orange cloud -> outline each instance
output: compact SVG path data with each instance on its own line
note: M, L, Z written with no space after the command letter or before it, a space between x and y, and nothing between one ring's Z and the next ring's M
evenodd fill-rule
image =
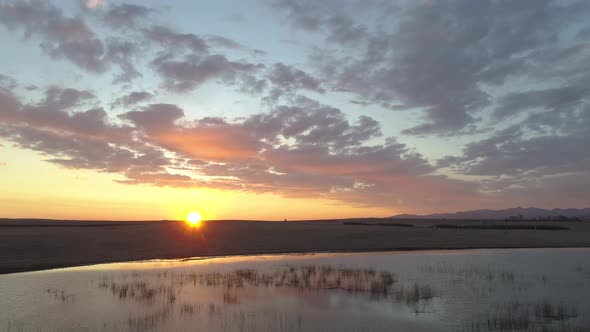
M174 129L170 131L161 131L152 135L152 139L165 148L182 153L196 159L215 161L222 161L253 158L256 157L261 146L261 142L249 132L237 126L227 124L218 126L200 126L192 128Z

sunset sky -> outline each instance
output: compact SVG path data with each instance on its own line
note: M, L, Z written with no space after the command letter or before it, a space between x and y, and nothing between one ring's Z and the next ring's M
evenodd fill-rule
M290 0L230 1L10 1L0 1L0 217L88 219L178 219L195 210L208 219L294 219L375 216L523 206L554 207L587 207L590 200L590 1L476 1Z

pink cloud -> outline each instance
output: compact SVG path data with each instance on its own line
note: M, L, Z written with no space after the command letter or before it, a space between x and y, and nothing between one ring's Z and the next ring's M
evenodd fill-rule
M146 185L191 188L203 187L258 193L272 193L286 197L325 198L358 206L405 207L415 210L430 206L450 206L456 203L481 200L483 195L478 193L476 184L433 175L436 168L421 156L393 138L387 138L380 144L368 143L381 135L377 121L365 116L353 123L349 122L340 110L305 99L295 106L277 108L269 113L255 114L242 119L230 121L221 118L207 117L196 120L187 119L183 110L174 104L152 104L118 115L124 124L118 124L97 104L92 92L51 87L40 102L25 102L9 91L1 91L0 103L5 106L0 111L0 137L22 147L44 153L46 161L70 168L116 173L125 176L119 182L131 185Z
M83 3L84 7L91 9L92 9L104 6L106 2L105 0L84 0Z
M220 126L199 126L183 129L176 129L167 132L155 133L152 138L162 146L168 149L182 153L193 158L214 161L223 161L241 159L255 158L262 144L252 133L238 126L228 125Z

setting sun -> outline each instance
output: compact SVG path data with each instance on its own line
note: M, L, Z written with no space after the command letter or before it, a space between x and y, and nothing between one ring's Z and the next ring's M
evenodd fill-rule
M192 227L201 227L202 217L199 213L195 212L190 212L187 216L186 220L188 225Z

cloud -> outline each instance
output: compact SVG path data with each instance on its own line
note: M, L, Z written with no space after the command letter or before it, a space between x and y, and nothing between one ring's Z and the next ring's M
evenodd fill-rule
M7 89L13 89L17 87L17 85L16 80L9 76L0 74L0 87L3 87Z
M135 43L117 38L109 38L104 42L82 18L64 16L61 10L46 1L28 0L30 1L4 2L0 4L0 23L10 30L21 30L26 38L35 38L40 40L40 46L44 53L55 59L66 59L78 67L92 73L104 73L114 65L119 67L123 71L116 81L127 82L141 76L132 63L132 57L136 54L137 48ZM102 2L88 2L92 5L98 5Z
M168 91L178 93L189 93L207 82L212 81L225 85L236 86L240 92L252 94L259 94L266 88L267 80L256 78L260 71L266 67L262 64L249 62L245 60L233 61L223 54L211 52L211 46L257 53L259 51L246 48L234 40L220 36L211 36L203 37L190 33L179 33L168 27L156 25L142 30L145 39L157 46L161 49L148 65L158 74L162 81L161 87Z
M1 110L0 115L0 137L21 147L43 153L45 161L75 169L87 169L118 174L117 182L133 185L148 185L190 188L203 187L259 193L272 193L288 197L321 197L351 204L367 206L390 206L399 204L385 200L386 195L404 195L395 193L397 186L410 186L413 180L423 184L435 186L435 193L445 192L478 195L473 185L432 174L436 169L420 154L393 138L387 138L378 143L369 143L381 137L380 124L369 116L361 116L355 121L349 121L341 110L304 97L294 98L292 104L277 106L269 112L258 113L239 119L226 119L215 117L188 119L181 108L173 104L148 104L118 115L123 124L117 124L100 106L92 92L52 86L45 90L45 96L37 101L26 101L6 89L0 95ZM426 188L414 188L413 199L428 192ZM116 99L123 101L134 99L132 93ZM417 202L405 204L416 207L423 203ZM447 196L447 203L453 199Z
M0 121L12 121L17 115L17 113L21 106L20 102L17 97L13 94L11 90L3 88L0 88Z
M83 5L87 8L92 9L96 8L101 7L105 4L106 1L104 0L83 0Z
M155 131L162 129L173 127L175 122L183 117L184 117L184 111L177 106L172 104L150 104L141 111L132 111L119 115L120 119L128 120L138 127L147 131Z
M465 206L495 206L507 203L491 195L486 195L479 192L477 183L467 181L451 179L445 176L435 175L426 175L417 177L398 177L384 184L368 185L364 183L358 183L353 189L345 188L331 191L326 197L338 201L353 205L364 207L392 207L405 210L434 211L447 210L451 211L461 209Z
M41 47L45 53L54 58L65 58L84 69L95 72L103 72L106 68L102 58L104 54L104 45L86 23L80 19L63 16L60 10L45 1L20 1L13 3L9 2L0 4L0 23L12 30L22 29L26 37L37 36L42 39Z
M122 3L124 4L113 4L109 6L102 15L103 21L111 27L119 29L128 28L135 28L151 14L156 11L154 9L134 4Z
M212 161L236 160L256 157L261 144L252 133L240 126L226 123L222 121L212 121L208 118L188 126L174 125L177 121L183 117L184 112L175 105L165 104L153 104L148 106L142 111L134 111L122 114L120 118L128 120L138 127L142 128L150 141L169 150L177 152L194 159L202 159Z
M119 126L111 124L105 111L101 107L82 110L77 109L88 106L87 102L94 100L94 95L88 91L52 86L46 90L44 99L38 103L30 104L22 104L17 96L8 91L0 91L0 122L6 124L13 128L9 132L14 133L15 128L30 127L63 134L72 134L101 139L107 138L111 140L120 142L130 140L131 131L129 127Z
M119 97L112 103L112 107L116 107L127 108L135 106L137 104L148 101L154 98L154 94L144 91L134 91L126 95Z
M257 57L266 53L262 50L249 48L232 39L217 35L200 36L192 33L179 32L168 26L150 23L150 17L159 11L152 8L134 4L120 3L107 4L91 3L93 9L101 6L100 10L83 11L77 16L69 16L50 2L29 0L25 1L8 1L0 4L0 24L13 31L21 31L27 39L38 40L42 51L52 58L66 60L89 73L114 75L113 83L129 85L147 74L143 70L151 69L161 80L161 87L168 91L178 93L188 93L210 81L228 86L235 86L237 91L254 95L261 95L269 85L276 84L273 88L276 94L291 93L299 88L324 93L319 80L308 73L291 65L276 63L271 70L263 71L266 65L245 59L233 60L219 51L229 49ZM98 23L111 29L93 29L91 25Z
M144 37L149 40L157 43L166 49L176 51L187 49L197 54L207 53L209 47L204 39L198 36L190 33L178 33L169 28L163 26L155 25L143 30Z
M232 50L241 51L246 51L251 54L255 56L262 56L266 55L266 52L260 49L253 49L249 48L233 39L222 36L216 35L210 35L206 37L206 39L209 45L213 47L224 48Z
M555 174L580 170L590 166L590 158L579 152L590 147L590 136L582 134L565 136L561 135L548 135L528 137L521 131L514 131L509 134L501 132L490 138L467 144L462 156L444 159L449 164L454 164L458 166L461 173L470 175L497 176L503 175L517 177L524 177L531 174L542 175Z
M590 149L590 135L587 129L590 124L590 103L583 101L555 109L550 105L537 105L536 101L523 98L524 106L528 107L532 104L544 110L529 115L519 123L505 129L496 131L492 136L466 144L461 155L446 157L438 161L438 166L447 167L457 174L476 176L482 182L482 190L517 202L521 205L534 205L557 206L561 204L570 204L583 205L582 201L590 199L590 190L583 186L590 174L590 159L584 151ZM555 98L555 90L541 92L543 98ZM540 93L535 91L533 95Z
M308 1L275 0L270 2L272 8L284 13L289 21L296 27L303 30L311 32L317 32L322 31L327 34L326 41L336 43L343 45L352 46L356 45L368 36L367 26L363 23L359 23L365 18L363 14L366 10L366 5L359 1L324 1L320 2ZM355 21L355 16L359 18L359 22ZM371 2L374 8L375 2Z
M310 59L315 65L325 88L352 94L355 101L373 103L380 106L399 105L396 109L417 111L422 114L422 122L401 132L406 135L462 135L477 132L487 109L497 109L496 116L516 112L510 109L510 100L524 91L511 91L514 95L502 96L506 91L498 88L512 79L527 83L536 84L541 80L562 85L574 84L570 94L561 90L563 99L576 99L583 92L590 74L584 62L588 57L588 48L566 37L573 30L585 31L589 24L582 20L590 10L587 2L525 1L516 3L499 1L484 1L476 3L466 0L442 1L386 2L324 1L272 1L272 8L285 17L295 28L324 37L327 45L318 47ZM493 105L497 98L502 104L497 107Z
M226 36L186 32L165 24L163 12L142 5L96 1L72 12L45 1L0 1L0 25L39 45L48 57L72 63L74 72L91 73L100 83L103 75L110 75L123 89L113 88L107 101L100 99L105 92L66 87L21 84L6 75L0 75L0 138L43 154L46 161L66 167L114 173L120 183L180 187L203 187L254 192L268 192L290 197L322 197L353 205L403 207L407 209L448 209L473 204L501 205L514 199L549 202L549 195L541 192L553 187L564 197L575 192L579 201L590 196L584 186L590 163L583 151L590 149L589 114L590 52L586 40L590 26L584 19L590 8L584 1L483 1L476 3L468 0L399 2L347 0L343 1L280 0L270 1L273 10L313 46L298 48L307 52L307 66L259 57L263 53ZM234 119L230 108L224 112L225 117L209 116L189 118L190 111L174 103L173 94L189 94L203 86L216 84L260 103ZM413 136L437 135L463 145L461 152L433 161L412 148ZM309 98L319 93L365 107L366 114L359 116ZM397 135L380 119L381 111L406 112L400 119L412 119Z
M449 191L473 198L479 196L474 185L440 176L431 175L436 169L418 153L392 138L388 138L383 145L367 145L368 141L380 136L379 123L368 117L362 115L355 124L349 123L341 111L301 97L294 105L277 107L269 113L256 114L239 121L228 121L218 118L204 118L197 121L185 121L181 110L171 105L150 105L143 110L130 112L121 116L143 130L144 135L150 143L178 153L197 163L187 163L184 167L197 171L202 175L210 178L208 185L214 187L219 183L225 188L261 193L269 192L290 197L323 197L365 206L381 206L392 203L384 197L393 194L392 190L398 185L409 186L413 179L424 185L429 184L435 186L436 190L427 195L428 188L415 187L415 198L428 196L432 199L440 193ZM410 200L405 205L418 206ZM453 201L449 195L445 203Z
M264 65L230 61L224 55L208 55L200 57L187 56L182 59L176 59L167 54L155 59L152 63L153 68L159 73L163 80L162 87L169 91L182 93L191 91L199 87L206 82L213 79L217 79L230 83L249 78L249 74L254 73Z
M0 138L14 143L19 147L36 151L44 155L46 161L72 169L87 169L124 175L130 172L134 173L159 174L166 173L166 167L173 163L165 156L163 150L135 140L132 136L133 128L113 124L104 110L100 107L83 110L89 101L94 101L94 95L87 91L52 86L47 89L44 98L38 102L23 102L14 94L4 91L0 95Z
M201 159L217 162L222 161L255 158L262 143L260 143L252 133L244 130L238 126L226 125L197 125L193 127L163 132L159 133L153 133L151 136L159 145L173 151L179 152L192 158Z
M268 79L273 83L275 87L290 91L298 89L304 89L321 93L326 92L321 86L321 82L307 73L299 69L280 63L275 63L272 67L268 76Z
M232 39L225 37L216 35L212 35L207 37L207 41L211 44L216 46L221 47L232 49L239 50L244 48L244 46L238 42Z
M509 93L502 97L498 105L493 114L496 119L500 119L514 115L526 110L537 109L541 109L558 110L570 107L575 107L584 101L588 95L589 91L587 87L577 86L562 86L558 87L539 90L534 90L523 92L517 92Z
M44 105L52 107L59 109L65 109L70 108L79 104L85 101L91 100L95 98L94 94L92 92L85 90L79 90L71 88L63 88L56 86L50 86L46 91L46 95Z
M282 140L293 140L296 144L305 145L320 145L327 146L334 150L340 150L361 145L364 142L372 138L381 136L380 126L378 122L368 116L361 116L356 125L351 125L341 110L321 104L311 99L301 97L296 99L294 105L278 105L272 112L256 114L245 120L244 125L248 127L263 139L272 144L279 144Z
M70 168L98 170L108 172L122 172L134 167L147 168L158 168L169 163L161 154L159 159L151 158L149 154L138 155L133 151L125 148L112 146L103 140L91 137L62 133L31 127L9 127L3 131L3 135L14 142L25 148L41 152L48 156L47 161Z
M343 176L352 177L357 181L372 183L391 180L396 177L402 177L410 175L430 174L434 169L418 154L408 154L405 146L396 142L383 146L354 148L346 152L336 153L330 153L328 148L319 146L305 146L294 148L282 147L267 151L263 155L264 159L284 171L293 171L328 176Z

